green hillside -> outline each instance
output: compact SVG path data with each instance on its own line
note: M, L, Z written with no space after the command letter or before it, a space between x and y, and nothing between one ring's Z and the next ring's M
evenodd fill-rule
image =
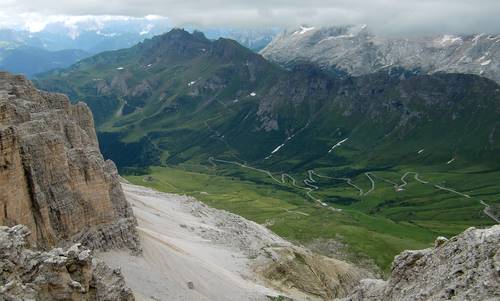
M429 245L437 235L453 235L470 226L485 226L495 222L484 213L485 203L495 208L500 200L500 87L492 81L474 75L452 74L421 75L401 70L351 77L328 74L310 65L296 65L290 71L273 64L229 39L209 40L201 34L176 29L166 34L153 38L128 49L103 53L84 60L67 69L44 74L36 80L39 87L68 94L73 101L83 100L91 107L98 127L101 149L133 182L166 191L190 194L213 206L229 210L266 225L281 236L307 243L319 238L341 240L356 256L351 260L370 259L386 270L394 255L405 249L419 248Z

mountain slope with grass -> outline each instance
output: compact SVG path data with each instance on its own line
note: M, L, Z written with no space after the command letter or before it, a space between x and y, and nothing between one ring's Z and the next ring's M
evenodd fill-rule
M68 94L72 100L84 100L94 112L103 153L114 160L131 181L165 191L190 194L217 208L226 209L268 226L279 235L306 243L312 243L325 253L357 254L355 260L367 257L386 270L394 255L404 249L425 247L436 235L454 235L470 226L489 225L495 223L485 212L485 204L496 208L500 191L496 184L500 178L500 163L497 158L500 147L500 88L494 81L474 75L440 73L424 76L401 68L355 77L327 73L309 64L297 64L290 70L279 67L231 40L223 39L210 41L201 33L174 29L169 33L149 39L131 48L103 53L81 61L67 69L47 73L37 78L38 87ZM332 241L345 247L332 248Z

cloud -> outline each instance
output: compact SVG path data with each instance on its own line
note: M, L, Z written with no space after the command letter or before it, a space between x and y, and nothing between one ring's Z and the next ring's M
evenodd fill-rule
M105 15L142 17L152 14L166 16L176 25L251 27L295 27L301 24L320 25L368 24L374 31L390 34L472 33L479 32L496 33L500 32L500 0L300 0L184 0L73 0L69 1L53 0L2 0L0 5L1 24L14 23L23 21L38 20L37 16L43 16L42 21L31 21L38 24L56 16Z

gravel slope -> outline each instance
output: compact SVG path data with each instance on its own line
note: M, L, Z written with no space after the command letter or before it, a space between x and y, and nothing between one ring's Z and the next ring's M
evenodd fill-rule
M289 244L263 227L232 214L210 208L190 197L160 193L147 188L122 183L127 198L132 205L139 224L138 230L143 250L143 256L133 256L125 251L111 251L98 255L112 267L120 267L129 285L139 300L268 300L266 295L278 295L274 290L264 287L252 271L252 263L248 258L253 250L261 245L272 244L285 246Z

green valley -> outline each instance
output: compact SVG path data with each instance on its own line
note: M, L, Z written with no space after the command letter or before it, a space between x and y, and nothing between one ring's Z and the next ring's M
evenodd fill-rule
M500 86L492 81L475 75L438 73L427 75L412 71L397 69L355 77L325 72L310 64L299 63L288 70L270 62L233 41L225 39L210 41L201 33L175 29L167 34L153 38L128 49L103 53L81 61L70 68L43 74L35 81L40 88L68 94L72 101L85 101L94 112L102 153L116 162L122 174L131 182L164 191L191 195L216 208L224 209L265 225L281 236L306 244L327 240L338 242L338 249L320 251L346 257L355 262L372 261L386 272L394 256L403 250L430 246L436 236L452 236L471 226L480 227L495 224L495 211L500 205Z

